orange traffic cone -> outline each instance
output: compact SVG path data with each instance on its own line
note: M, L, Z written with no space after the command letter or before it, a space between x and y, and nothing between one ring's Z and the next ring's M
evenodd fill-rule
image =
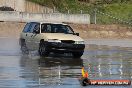
M88 71L85 72L84 67L82 67L82 77L87 78L88 78L89 74L88 76Z
M85 72L84 67L82 67L82 78L81 76L80 81L81 85L85 86L90 84L90 79L88 79L89 75L88 76L88 71Z

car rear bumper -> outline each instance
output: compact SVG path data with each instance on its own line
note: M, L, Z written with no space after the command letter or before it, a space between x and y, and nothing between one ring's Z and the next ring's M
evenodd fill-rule
M85 44L71 44L63 43L59 43L47 42L47 45L46 43L48 51L53 52L84 52Z

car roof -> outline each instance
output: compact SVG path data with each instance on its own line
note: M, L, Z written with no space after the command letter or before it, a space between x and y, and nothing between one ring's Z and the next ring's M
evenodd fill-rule
M68 25L62 22L27 22L30 23L34 23L47 24L57 24Z

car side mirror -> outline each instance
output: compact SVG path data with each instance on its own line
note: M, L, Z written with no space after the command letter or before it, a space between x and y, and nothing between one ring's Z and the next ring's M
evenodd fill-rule
M33 33L38 34L41 32L38 30L33 30Z
M75 35L79 36L79 33L75 33Z

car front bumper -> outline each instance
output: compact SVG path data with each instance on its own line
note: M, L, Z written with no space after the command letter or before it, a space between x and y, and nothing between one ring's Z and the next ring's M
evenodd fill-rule
M75 44L61 43L47 42L47 45L46 43L48 51L53 52L84 52L85 44Z

